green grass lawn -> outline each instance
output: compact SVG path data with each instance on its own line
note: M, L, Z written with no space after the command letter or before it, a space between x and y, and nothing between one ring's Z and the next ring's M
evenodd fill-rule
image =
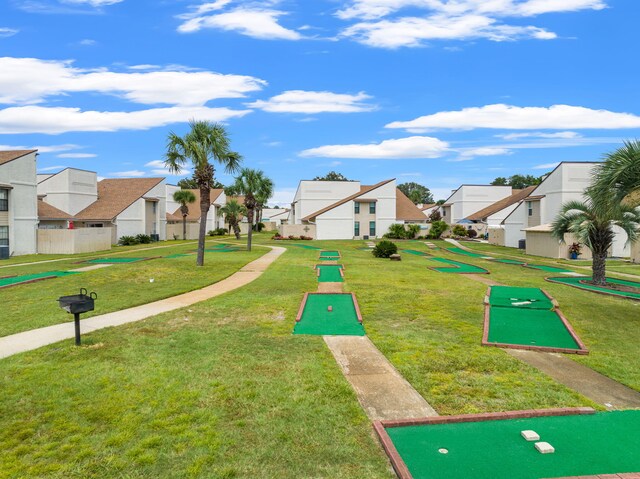
M52 279L31 284L19 285L0 290L3 301L3 313L0 319L0 337L15 333L72 320L73 316L59 308L56 300L59 296L77 293L81 287L97 292L96 310L83 316L87 317L119 310L176 295L206 286L231 275L247 263L267 252L265 248L254 248L253 252L239 251L225 254L205 253L205 266L201 269L195 266L196 256L191 255L174 258L160 258L147 261L117 264L104 268ZM14 274L23 275L81 268L91 266L91 262L76 264L80 261L99 257L95 254L51 263L32 264L0 269L0 276ZM138 248L113 257L120 260L129 257L169 256L193 250L193 244L180 244L169 248L142 251Z
M0 477L94 478L299 478L393 478L389 465L354 394L321 337L291 334L303 293L317 290L317 278L313 268L319 252L267 241L268 235L256 235L256 242L288 247L288 251L257 280L238 290L190 307L120 327L96 331L84 337L84 346L76 349L70 340L0 361ZM445 275L429 270L424 257L403 253L401 263L377 258L354 247L365 245L350 241L313 242L314 246L341 251L346 273L345 291L356 292L368 336L402 374L440 414L452 414L552 407L594 406L591 402L499 349L481 347L485 285L461 275ZM514 286L543 287L553 295L592 354L576 359L636 389L640 389L640 361L636 352L640 339L638 303L600 296L544 281L545 272L468 257L465 261L489 269L493 280ZM114 266L97 271L112 272L119 268L159 265L177 258ZM214 273L213 259L233 261L245 252L206 256ZM191 267L173 275L174 283L194 267L192 258L186 258ZM412 242L411 249L428 251L426 246ZM437 250L436 254L455 259L453 254Z

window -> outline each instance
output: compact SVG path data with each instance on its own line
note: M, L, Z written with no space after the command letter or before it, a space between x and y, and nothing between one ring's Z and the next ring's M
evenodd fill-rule
M533 216L533 203L532 201L529 201L527 202L528 216Z
M445 217L446 217L446 214L447 210L448 209L444 208L442 210L442 216Z
M354 224L354 235L355 237L359 237L360 235L360 222L358 221L357 220Z
M376 236L376 222L374 221L370 221L369 226L369 236L374 237ZM375 204L374 202L373 204Z
M358 202L354 202L354 212L355 214L359 214L360 212L360 203Z
M8 190L4 189L0 189L0 211L8 211Z
M9 227L7 226L0 226L0 247L5 246L9 246Z
M156 214L157 212L157 204L156 202L152 202L152 210L153 214Z
M375 202L371 202L370 204L369 202L369 213L371 214L375 214L376 212L376 204Z

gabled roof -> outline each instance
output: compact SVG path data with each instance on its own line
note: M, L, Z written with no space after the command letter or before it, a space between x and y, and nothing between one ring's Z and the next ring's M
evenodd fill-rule
M480 221L502 210L519 202L530 195L536 187L538 185L534 185L520 190L513 190L513 194L494 203L486 207L467 217L466 219L473 221Z
M302 221L309 221L315 218L320 215L325 213L337 207L355 199L365 194L393 181L395 179L389 179L370 186L361 186L360 191L334 203L303 218L302 217Z
M435 206L437 206L437 203L432 203L430 204L422 204L424 205L420 208L423 212L424 211Z
M425 221L426 219L425 214L400 190L396 187L396 219L406 221Z
M37 203L38 211L38 216L39 220L70 220L74 218L67 213L39 199Z
M35 150L9 150L7 151L0 151L0 165L4 164L32 153L38 152Z
M130 178L126 179L104 179L98 183L98 199L93 203L76 215L76 219L87 220L112 220L135 202L146 194L153 188L162 182L165 178Z
M187 216L187 221L199 221L201 216L200 209L200 189L188 189L188 191L191 191L194 195L196 199L195 199L194 203L188 204L189 213ZM224 190L222 189L210 189L210 202L217 205L216 200L220 197ZM182 221L182 213L179 206L179 208L172 213L176 216Z

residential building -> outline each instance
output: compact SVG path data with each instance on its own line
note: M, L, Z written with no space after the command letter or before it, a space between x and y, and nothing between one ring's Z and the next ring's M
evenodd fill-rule
M11 151L0 151L0 258L7 258L14 255L32 254L37 252L37 244L38 206L36 180L36 164L37 150L15 150Z
M524 198L528 197L535 188L535 186L530 186L523 189L512 189L512 194L466 217L466 220L473 223L473 226L480 235L491 234L491 229L503 229L502 224L504 220L519 204Z
M442 218L447 224L452 225L458 224L469 216L505 198L509 197L513 194L511 186L477 185L461 185L458 189L454 190L451 194L440 207Z
M426 217L396 186L395 178L367 186L363 185L356 181L301 181L294 199L287 224L280 227L281 235L305 235L321 239L359 239L380 237L388 231L390 225L396 223L426 223Z
M166 185L166 208L167 230L166 237L171 239L175 236L182 238L183 226L182 227L183 217L180 208L180 204L173 200L173 194L182 188L175 185ZM212 189L210 193L210 208L206 220L206 232L220 228L225 228L225 224L224 215L220 215L220 208L226 205L227 199L223 189ZM200 193L199 189L190 189L196 199L194 203L188 204L189 213L187 216L187 239L197 239L199 234L199 228L201 216L200 205Z

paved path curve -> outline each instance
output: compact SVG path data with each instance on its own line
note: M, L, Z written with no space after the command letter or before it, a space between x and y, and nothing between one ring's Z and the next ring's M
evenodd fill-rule
M261 257L247 264L237 272L225 279L204 288L161 300L131 308L89 318L81 321L81 327L83 334L96 330L137 321L194 304L220 295L243 286L255 280L281 255L285 252L286 248L279 247L263 246L272 249ZM74 338L74 322L64 323L20 333L0 338L0 359L35 349L67 339Z

